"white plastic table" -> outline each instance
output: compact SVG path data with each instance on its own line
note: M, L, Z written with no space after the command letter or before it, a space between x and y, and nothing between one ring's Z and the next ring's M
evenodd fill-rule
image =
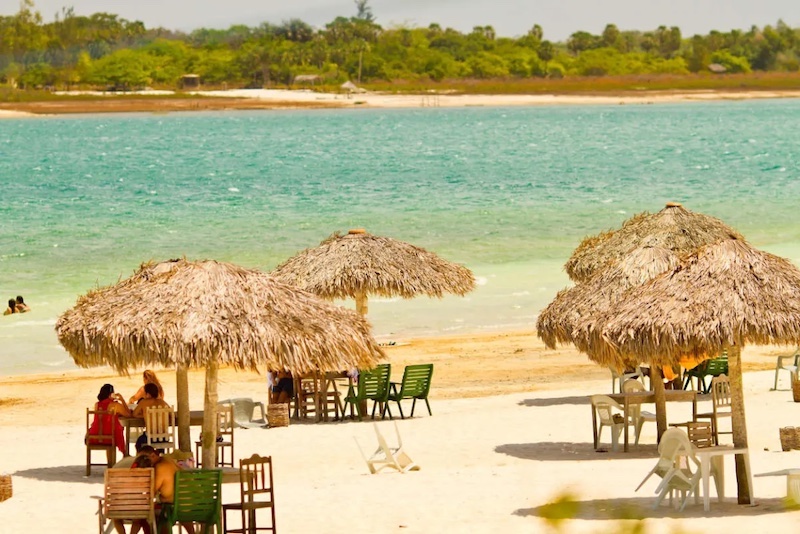
M703 499L704 511L710 511L709 480L713 463L715 478L715 483L718 499L720 503L724 498L724 456L741 454L744 458L746 475L749 483L751 504L755 504L752 472L750 468L749 453L748 448L737 448L729 446L716 446L700 448L694 447L693 449L701 464L701 473L703 488Z

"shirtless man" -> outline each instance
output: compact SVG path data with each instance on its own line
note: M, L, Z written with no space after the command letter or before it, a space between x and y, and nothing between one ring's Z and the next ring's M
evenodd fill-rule
M163 458L153 447L145 445L141 448L140 455L144 455L150 460L155 472L155 490L161 506L157 519L159 532L170 532L166 525L161 525L168 514L174 501L175 481L175 473L181 468L173 460ZM189 534L194 534L194 529L192 523L180 523Z
M141 400L137 406L133 411L132 416L136 418L144 418L147 410L151 407L169 407L169 404L162 399L159 398L159 390L157 385L153 383L148 383L144 385L145 393L145 398ZM147 437L145 433L142 433L137 440L136 446L138 451L147 441Z

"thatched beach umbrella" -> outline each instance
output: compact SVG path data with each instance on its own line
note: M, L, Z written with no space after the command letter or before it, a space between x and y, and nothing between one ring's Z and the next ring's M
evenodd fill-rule
M108 365L124 374L132 367L156 365L179 368L178 405L181 450L189 450L188 391L185 370L191 367L206 368L203 434L203 465L214 465L217 394L216 386L217 370L220 365L255 370L259 365L301 373L372 367L385 356L370 334L368 323L356 313L327 303L308 293L276 281L265 273L217 261L172 260L156 264L145 264L131 277L111 286L91 291L78 299L77 304L58 319L56 329L59 340L80 367Z
M741 235L732 228L716 218L687 210L680 203L669 202L664 209L655 214L645 212L638 214L626 221L620 229L603 233L584 239L575 250L565 265L565 271L574 282L584 282L591 278L595 273L627 255L633 249L646 246L666 248L680 255L692 253L702 246L732 237L742 239Z
M586 328L594 343L614 345L621 354L642 356L659 365L675 365L682 355L717 354L727 349L731 384L733 441L736 447L747 447L740 350L747 343L796 345L800 343L800 271L790 261L756 249L739 239L728 239L701 249L686 258L678 265L643 285L629 290ZM737 476L739 484L739 503L750 502L750 490L744 472L743 460L737 456Z
M474 289L476 280L468 268L445 260L433 253L405 242L385 237L372 235L361 229L354 229L343 235L335 233L316 247L304 250L278 266L271 274L277 279L328 299L341 298L355 298L357 311L365 316L368 310L367 295L410 298L420 295L441 298L446 292L462 296Z

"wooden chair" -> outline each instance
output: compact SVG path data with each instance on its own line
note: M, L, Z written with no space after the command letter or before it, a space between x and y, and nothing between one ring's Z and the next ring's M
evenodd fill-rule
M222 469L194 469L192 470L178 470L175 475L175 493L172 507L159 522L159 530L167 526L170 530L177 523L187 523L194 522L204 524L206 528L214 524L217 533L222 532L221 497Z
M147 437L146 444L151 446L155 449L167 452L176 448L176 415L172 407L166 406L162 407L150 407L145 410L145 429Z
M295 380L294 414L301 419L312 417L317 421L321 420L322 416L321 406L322 404L322 390L324 382L324 378L319 373L313 373L306 376L298 377Z
M217 431L215 444L217 448L217 466L234 466L234 429L235 425L232 405L223 405L218 406L217 419ZM195 456L198 467L201 467L202 449L202 439L196 442L196 452ZM230 456L226 462L226 450L229 450Z
M715 445L719 445L719 433L732 434L732 431L724 432L720 432L719 427L719 419L732 416L730 381L726 375L721 375L712 379L710 387L712 398L712 411L708 412L695 414L694 420L709 418L710 420Z
M223 521L225 533L253 533L265 531L276 532L276 525L273 484L272 461L270 456L263 457L255 454L249 458L240 460L240 502L223 505ZM257 511L262 509L269 509L271 518L270 526L257 525ZM237 511L241 512L241 528L232 528L228 522L228 511Z
M380 406L382 418L387 411L391 419L391 413L388 409L388 398L390 390L390 372L391 368L390 364L380 364L373 369L359 372L358 382L355 388L351 385L348 389L348 393L344 400L344 408L349 404L351 409L351 417L353 417L353 409L354 405L358 414L358 419L361 421L365 411L364 407L367 400L373 400L372 418L374 419L376 407Z
M398 391L398 383L390 383L391 390L387 400L396 402L402 419L404 419L401 403L401 399L413 399L412 408L410 417L413 417L416 400L424 400L430 415L432 414L428 399L430 389L433 370L433 364L422 364L418 365L409 365L405 367L403 377Z
M705 422L686 422L688 436L690 441L695 448L706 448L714 445L714 437L711 423Z
M110 468L105 471L104 479L105 483L103 497L99 499L98 507L99 525L99 534L104 534L107 521L115 520L126 521L142 520L150 524L151 532L155 533L156 522L154 510L154 468Z
M117 447L114 428L117 423L117 414L109 411L100 411L86 408L86 432L85 436L86 450L86 476L91 476L91 466L99 466L112 467L116 462L116 453ZM104 451L106 454L106 463L92 463L91 451ZM96 417L98 421L97 426L98 432L90 436L89 432Z

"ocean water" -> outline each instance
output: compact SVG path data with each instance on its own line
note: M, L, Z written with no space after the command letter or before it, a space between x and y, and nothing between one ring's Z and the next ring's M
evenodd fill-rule
M561 267L582 237L615 227L637 212L660 210L667 201L680 201L689 209L718 217L737 228L753 245L800 262L800 163L800 99L647 105L375 110L338 110L92 115L0 120L0 301L22 293L33 312L0 318L0 375L75 369L52 330L57 317L88 290L126 278L144 261L180 257L224 260L267 271L303 248L314 246L333 232L356 227L416 244L472 269L479 281L478 289L464 298L371 299L369 316L378 340L508 329L535 331L536 314L569 282Z

